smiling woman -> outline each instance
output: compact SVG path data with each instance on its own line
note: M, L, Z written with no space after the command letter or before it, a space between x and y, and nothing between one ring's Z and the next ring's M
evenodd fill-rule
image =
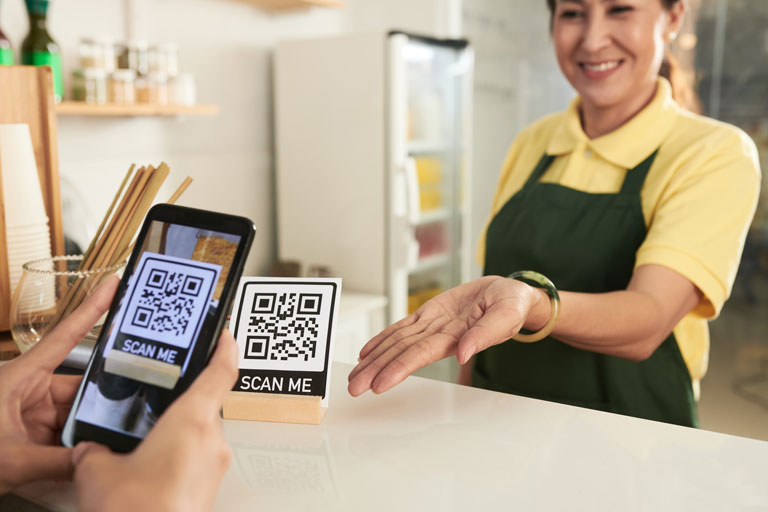
M697 405L699 382L706 372L709 347L707 320L716 317L729 294L759 191L760 174L755 146L742 130L689 112L676 101L671 84L662 74L667 46L680 30L687 7L683 0L546 0L551 10L551 33L560 69L579 95L565 111L540 119L517 136L502 167L486 233L479 245L478 256L486 276L445 292L372 339L360 352L361 362L350 374L349 393L385 392L415 370L443 357L455 355L462 366L460 382L488 389L688 426L698 426ZM550 278L530 280L519 281L520 270L532 270ZM559 318L554 293L552 282L562 291ZM520 329L539 331L532 336L518 337ZM547 283L547 294L536 283Z
M656 82L665 58L666 44L674 40L681 27L686 5L680 0L604 0L596 1L574 0L547 0L552 14L551 23L555 51L562 73L581 96L584 127L587 134L593 138L609 132L622 125L649 103L656 89ZM669 72L670 60L667 56L665 69Z

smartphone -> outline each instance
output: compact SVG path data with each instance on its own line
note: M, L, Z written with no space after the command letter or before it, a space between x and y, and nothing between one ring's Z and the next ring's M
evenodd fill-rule
M255 232L254 224L247 218L159 203L148 212L95 346L62 433L62 444L70 447L83 440L99 442L119 452L130 452L146 435L166 408L186 389L206 365L226 320Z

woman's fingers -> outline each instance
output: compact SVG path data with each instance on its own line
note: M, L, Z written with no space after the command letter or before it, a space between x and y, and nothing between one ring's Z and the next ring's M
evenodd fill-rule
M361 360L366 358L370 353L373 350L384 340L397 331L413 324L417 322L418 318L417 314L412 314L402 318L402 319L386 328L367 342L365 346L359 351L359 357Z
M80 467L84 462L87 456L93 460L109 458L113 454L106 446L92 442L79 442L73 449L71 455L71 462L74 467Z
M404 380L415 371L452 354L456 338L446 333L437 333L424 338L410 346L382 368L375 376L370 385L370 389L377 394L387 391Z
M416 322L412 323L408 323L398 329L390 331L390 335L386 338L382 338L377 345L370 350L367 354L351 372L348 377L348 382L353 379L375 361L378 361L383 354L388 353L393 346L400 345L404 349L409 343L413 343L423 336L436 332L447 319L427 315L419 316Z
M232 388L237 378L237 353L236 342L228 330L224 329L220 337L215 350L208 365L195 380L186 393L180 398L191 397L211 402L217 410L228 393Z
M30 444L18 444L6 447L8 449L3 451L3 464L8 464L8 468L16 485L21 485L28 482L47 479L67 480L71 478L73 467L71 460L72 449L63 447L46 446L29 443Z
M103 283L70 315L61 322L34 347L29 352L31 359L41 366L44 370L53 371L68 355L71 351L84 337L109 307L119 283L119 277L111 276Z
M383 392L403 380L414 371L442 358L451 355L458 336L448 333L456 330L449 325L444 325L436 319L411 336L403 337L398 337L394 335L380 345L381 352L371 354L368 359L356 367L348 385L348 391L353 396L358 396L369 389L377 393Z

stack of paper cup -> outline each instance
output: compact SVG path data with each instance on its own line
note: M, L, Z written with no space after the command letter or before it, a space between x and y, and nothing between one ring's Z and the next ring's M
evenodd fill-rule
M27 261L51 257L50 233L29 128L27 124L0 124L0 165L3 194L10 282L12 294L22 275L22 266ZM40 308L50 307L54 300L53 279L41 297L50 297L44 300L38 299Z

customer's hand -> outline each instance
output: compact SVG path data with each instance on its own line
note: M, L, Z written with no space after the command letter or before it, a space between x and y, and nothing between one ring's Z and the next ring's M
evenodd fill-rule
M118 277L113 277L100 286L79 308L57 326L29 351L0 367L0 462L0 495L20 485L37 479L70 479L72 474L71 449L59 446L60 433L80 381L80 376L53 375L53 371L67 356L108 308L119 282Z
M351 395L357 396L370 389L377 393L384 392L399 383L416 370L443 358L456 355L459 363L464 365L475 353L510 339L522 328L534 303L545 300L545 296L523 282L496 276L488 276L470 282L447 291L426 302L415 312L389 327L370 340L360 352L360 363L350 372L348 390Z
M126 455L113 454L106 447L92 443L80 443L75 448L73 456L80 511L93 511L138 510L145 511L209 511L220 482L231 460L231 450L224 437L219 412L223 399L232 388L237 376L237 361L236 344L230 333L224 330L209 364L185 393L170 406L134 452Z

